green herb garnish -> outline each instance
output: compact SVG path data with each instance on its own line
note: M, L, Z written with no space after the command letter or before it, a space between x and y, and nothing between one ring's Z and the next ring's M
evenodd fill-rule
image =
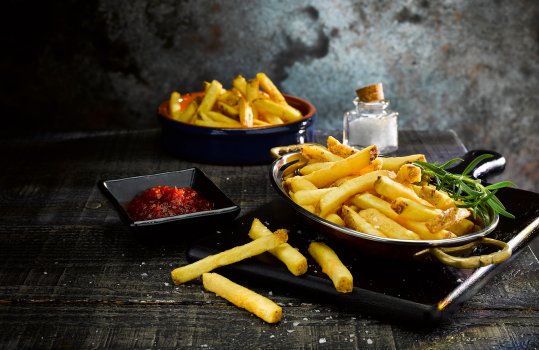
M489 154L484 154L474 159L465 169L461 174L454 174L447 171L446 169L455 163L463 160L460 158L454 158L441 165L419 161L415 161L414 164L418 165L422 170L423 181L433 184L439 190L445 191L452 198L456 201L456 207L469 208L472 212L475 219L478 215L484 223L490 222L490 212L509 218L514 218L513 214L509 213L501 202L495 195L500 188L509 187L515 184L510 181L505 181L485 186L481 184L481 180L474 179L468 175L481 161L493 157Z

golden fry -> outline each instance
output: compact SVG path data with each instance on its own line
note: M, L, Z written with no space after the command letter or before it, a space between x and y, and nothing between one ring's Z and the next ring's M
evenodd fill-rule
M324 217L330 213L335 212L346 201L353 196L358 193L367 191L373 188L375 182L380 177L390 176L390 172L383 170L378 171L365 174L347 181L338 187L333 188L322 196L319 203L320 212L320 216Z
M322 189L302 190L288 193L294 202L300 205L315 205L319 202L321 197L325 194L332 190L330 188L320 188Z
M387 198L391 200L395 200L396 198L401 197L407 198L415 201L426 206L431 206L430 203L422 199L416 194L414 190L408 187L385 176L381 176L375 181L374 186L375 191L382 196Z
M361 216L377 229L384 233L387 237L396 239L411 240L415 240L420 239L418 235L412 231L402 226L398 223L392 220L377 210L372 208L370 209L360 210L359 215Z
M239 118L239 112L237 107L220 100L216 101L217 110L220 112L232 118L237 119Z
M441 210L434 208L430 206L426 206L408 198L399 197L391 202L391 208L402 218L419 221L425 221L430 220L437 217L441 215Z
M322 268L322 272L326 274L332 281L337 291L343 293L348 293L353 291L353 276L345 265L341 261L335 252L327 245L321 242L311 242L308 248L309 253Z
M278 103L286 103L286 101L284 97L278 89L266 74L262 72L260 72L256 74L256 78L262 87L268 94L272 100Z
M195 262L175 269L171 272L172 279L175 284L180 284L199 277L205 272L209 272L219 267L231 264L262 253L272 249L287 241L288 237L286 231L280 231L275 234L263 237L243 245L235 247L217 254L208 256Z
M305 176L306 179L310 181L319 188L331 184L339 178L353 174L356 170L364 167L371 163L378 155L378 150L375 144L367 147L347 158L335 162L330 166L313 172Z
M448 227L447 230L453 233L457 236L461 236L469 233L473 231L475 226L474 222L468 219L463 219L458 222Z
M323 168L326 168L334 164L334 162L311 162L301 168L299 172L303 175L306 175L311 173L317 170L319 170Z
M180 116L181 112L181 108L180 99L181 97L179 93L175 91L173 91L170 96L169 101L169 112L172 118L178 120Z
M343 144L335 138L333 136L329 136L327 140L327 146L330 151L331 152L343 158L345 158L357 152L358 152L358 150L349 146Z
M344 221L339 215L335 213L331 213L325 217L326 220L338 225L343 226L345 226L345 222Z
M287 243L284 243L268 251L285 264L288 269L293 275L298 276L304 274L307 270L308 267L307 260L299 251ZM252 223L249 233L249 238L256 239L266 236L270 236L273 234L259 219L255 218Z
M412 186L412 188L417 195L421 198L425 200L437 208L445 210L451 208L455 206L454 200L446 193L438 190L433 186L429 185L423 186Z
M271 323L276 323L280 321L282 317L282 308L271 300L251 290L233 282L226 278L216 273L204 273L202 276L202 280L204 288L227 300L233 304L254 314L266 322Z
M237 91L244 97L246 96L247 92L247 82L245 78L241 75L238 75L233 79L232 84L233 88Z
M400 218L399 222L401 225L414 232L423 240L437 240L450 238L457 237L454 234L446 230L441 230L433 233L426 227L425 222L423 222L406 219Z
M458 208L454 207L443 211L441 215L430 220L426 222L426 226L430 232L436 232L441 230L446 229L451 226L466 218L471 214L469 210L462 208Z
M303 144L300 148L302 154L305 158L310 159L318 160L324 162L332 162L342 160L343 158L332 153L321 145L311 144Z
M206 111L210 111L213 107L218 97L221 93L222 89L222 85L219 81L215 80L213 80L210 85L201 102L198 108L199 113L201 111L205 112Z
M425 155L421 154L415 154L413 155L404 156L396 157L383 157L383 164L382 169L389 170L397 172L400 167L404 164L409 163L416 161L426 161Z
M371 208L376 209L385 215L393 220L397 221L398 215L391 207L390 203L370 193L366 192L364 193L355 195L351 198L350 202L354 205L361 209L367 209Z
M399 169L397 173L397 178L399 182L406 184L414 183L422 181L421 180L421 168L413 164L403 164Z
M297 121L302 119L303 117L300 111L286 104L280 104L274 101L264 98L256 98L252 103L259 113L273 115L277 116L283 120L287 122L292 122Z
M342 216L346 226L347 227L356 231L376 236L381 237L387 237L387 236L352 209L348 206L344 205L341 210Z
M297 192L301 190L313 190L317 189L317 187L309 181L303 177L301 176L295 176L288 179L287 180L287 184L288 182L290 188L293 192Z
M254 118L253 111L250 104L243 98L240 98L238 107L239 113L240 122L242 126L247 127L252 127Z

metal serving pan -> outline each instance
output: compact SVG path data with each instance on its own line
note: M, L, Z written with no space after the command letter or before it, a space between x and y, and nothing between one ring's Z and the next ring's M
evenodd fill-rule
M336 224L322 218L306 210L291 200L283 184L283 178L296 171L304 165L306 161L299 151L287 152L294 148L273 148L272 153L276 159L272 164L270 171L270 181L277 192L286 202L312 225L330 238L352 247L362 254L372 255L383 258L413 260L428 260L434 258L447 265L459 268L473 268L503 262L511 256L511 248L507 243L485 237L495 229L499 221L498 215L490 215L491 219L481 230L455 238L436 240L405 240L379 237L356 231ZM504 158L499 155L489 163L480 163L482 168L475 167L483 174L487 174L489 170L505 166ZM478 256L467 256L477 245L487 245L497 247L496 251L492 253ZM471 173L476 176L480 173L475 171Z

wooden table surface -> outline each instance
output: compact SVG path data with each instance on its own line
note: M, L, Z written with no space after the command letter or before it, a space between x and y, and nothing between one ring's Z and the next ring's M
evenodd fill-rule
M121 221L113 207L96 186L98 180L111 179L197 167L206 173L242 210L242 215L278 197L268 179L269 165L245 166L221 166L191 163L171 157L161 150L158 129L126 132L53 134L21 136L4 133L0 142L4 164L0 179L0 348L12 349L147 348L199 348L204 349L241 348L414 349L444 349L539 348L539 263L532 249L527 247L484 287L453 314L434 329L422 329L409 324L401 324L336 307L329 302L314 302L295 293L253 286L252 288L283 306L283 320L273 326L203 289L199 280L175 287L170 278L170 270L186 263L187 242L183 241L146 243L135 238ZM403 130L400 134L400 154L424 152L430 161L442 161L462 154L467 150L452 131L415 132ZM317 133L321 140L328 133Z

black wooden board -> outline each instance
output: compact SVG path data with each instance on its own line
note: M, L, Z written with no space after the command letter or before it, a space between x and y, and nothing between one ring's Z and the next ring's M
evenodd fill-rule
M397 261L389 257L362 256L337 242L328 240L314 228L310 226L282 199L276 199L238 218L233 224L215 229L187 249L187 260L194 261L249 241L247 234L254 217L258 218L272 230L283 228L289 229L289 243L299 249L309 260L309 271L304 275L297 277L288 272L282 263L267 253L220 269L220 273L246 285L254 287L262 286L285 293L292 293L310 302L315 301L352 311L392 320L400 323L420 322L426 325L435 325L455 312L460 304L467 300L495 275L503 270L526 245L537 235L538 228L526 233L520 233L539 217L539 194L510 188L499 190L498 196L510 212L516 215L515 219L501 218L499 225L489 236L509 243L513 249L513 257L501 264L472 269L458 269L435 263ZM307 245L313 240L326 241L336 252L355 277L353 293L338 293L328 277L323 274L307 252ZM478 255L485 248L479 248Z

